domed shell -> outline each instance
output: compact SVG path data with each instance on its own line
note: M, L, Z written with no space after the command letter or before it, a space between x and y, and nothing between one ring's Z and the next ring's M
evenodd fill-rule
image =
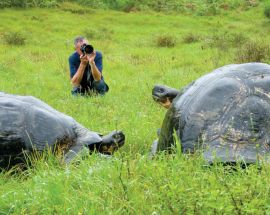
M14 164L23 162L26 153L36 151L42 151L49 148L54 152L59 149L65 153L72 147L78 146L78 149L83 144L88 145L103 141L98 133L90 131L79 124L71 117L59 112L40 100L30 96L23 96L0 93L0 167L6 168L5 167L14 165Z
M166 150L171 148L175 143L173 135L174 131L179 138L183 153L192 153L202 148L205 159L211 163L216 158L224 162L228 162L243 161L247 163L253 163L260 159L267 158L269 154L270 134L270 65L259 63L246 63L248 64L230 65L219 68L195 81L183 94L179 95L174 99L171 107L168 111L163 122L158 142L158 150Z

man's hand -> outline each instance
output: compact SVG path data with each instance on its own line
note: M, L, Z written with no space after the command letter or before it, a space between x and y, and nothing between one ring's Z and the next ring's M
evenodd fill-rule
M94 60L96 56L96 52L94 50L93 53L92 53L88 55L87 54L87 58L91 68L91 72L95 81L100 81L102 77L101 74L101 73L98 69L95 64L95 61Z
M94 62L94 60L96 56L96 52L94 50L93 53L87 55L87 58L89 62L89 64L93 64Z
M86 55L81 55L80 57L80 61L81 61L80 65L75 74L71 79L71 82L74 87L80 86L81 81L83 77L85 69L89 61L88 60Z
M83 65L87 65L89 61L88 62L88 58L87 55L81 55L80 58L81 62Z

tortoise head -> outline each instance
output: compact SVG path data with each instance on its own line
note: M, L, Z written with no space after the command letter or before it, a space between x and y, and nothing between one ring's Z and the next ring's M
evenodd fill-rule
M166 108L169 108L174 98L178 95L179 91L173 88L167 87L169 86L161 85L155 85L153 89L152 90L152 96L154 100L155 101L159 103Z
M102 141L99 146L98 149L99 152L103 154L106 154L111 155L117 150L124 145L125 140L125 136L123 132L121 131L112 131L112 132L104 136L102 136Z

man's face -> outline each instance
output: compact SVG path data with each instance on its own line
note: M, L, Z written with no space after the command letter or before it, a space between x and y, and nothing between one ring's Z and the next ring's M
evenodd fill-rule
M85 39L83 40L78 42L76 46L76 50L81 56L83 54L80 49L83 44L89 44L89 41Z

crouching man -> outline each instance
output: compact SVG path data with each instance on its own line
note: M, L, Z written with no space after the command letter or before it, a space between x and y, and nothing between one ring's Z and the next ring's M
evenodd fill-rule
M71 92L74 95L94 95L92 94L104 95L109 89L108 85L106 84L102 75L102 67L103 69L102 60L102 56L101 52L95 51L93 47L89 44L88 40L81 36L74 38L75 53L74 51L69 58L70 77L73 88Z

